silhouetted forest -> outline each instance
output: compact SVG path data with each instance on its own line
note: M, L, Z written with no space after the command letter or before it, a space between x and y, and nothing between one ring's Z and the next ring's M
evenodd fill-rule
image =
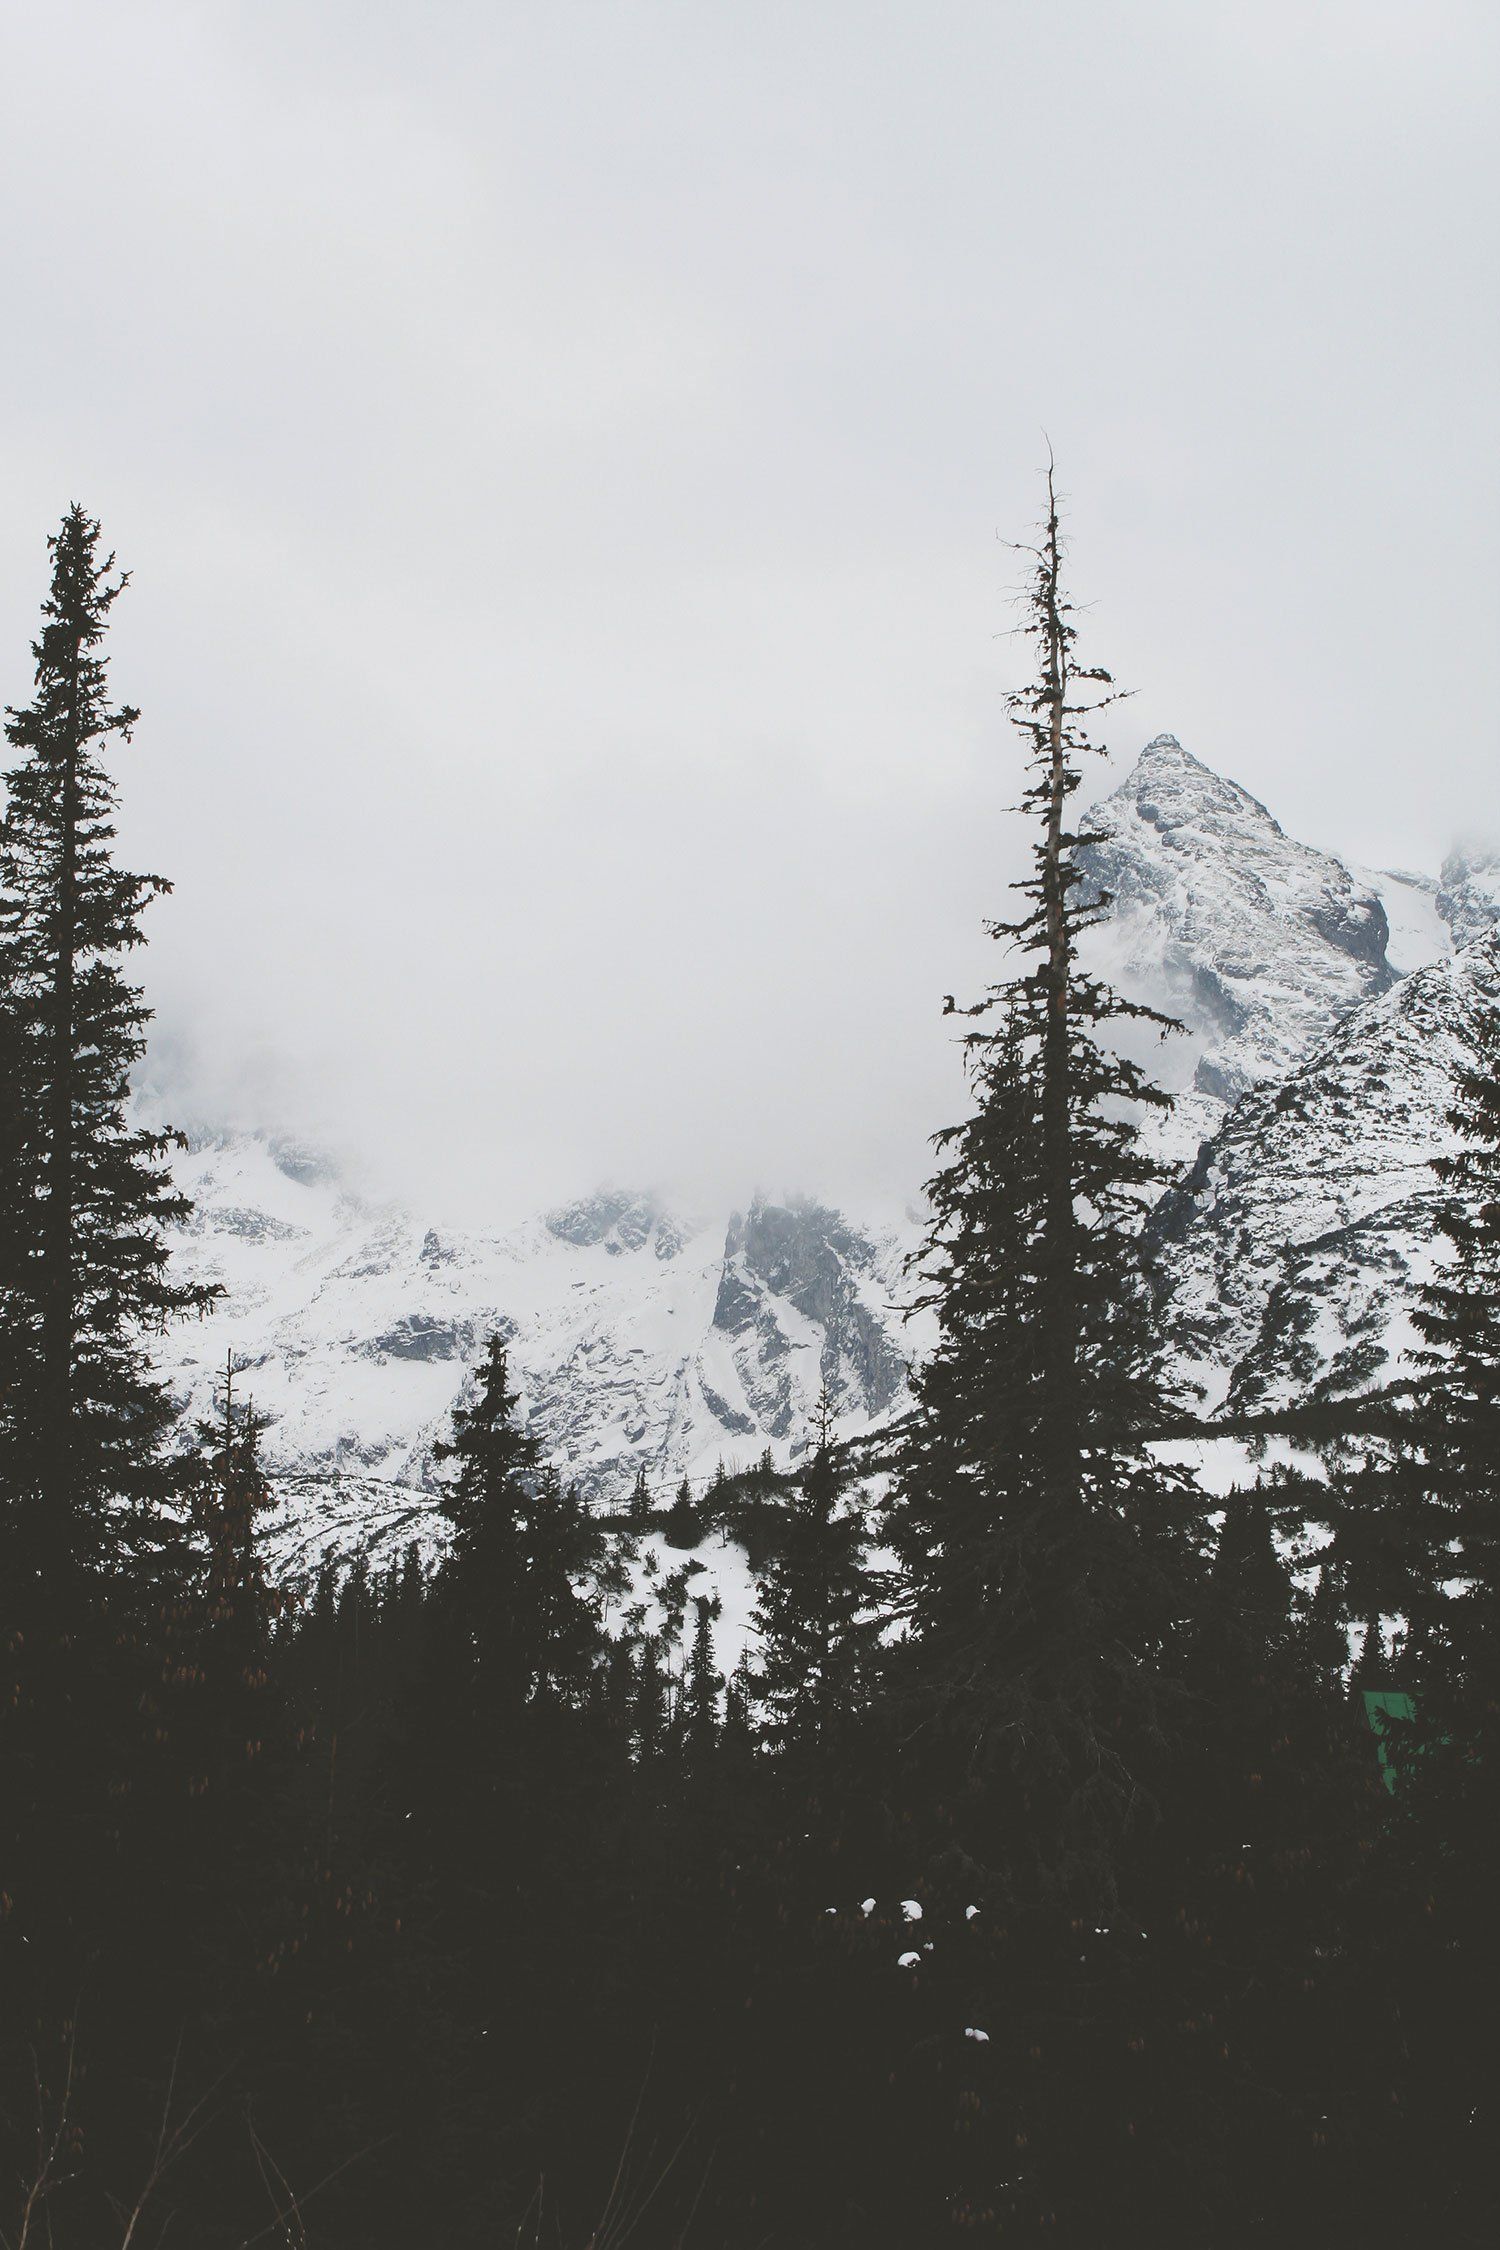
M1500 1021L1455 1117L1440 1260L1408 1379L1308 1423L1308 1469L1214 1500L1162 1444L1198 1410L1172 1387L1139 1218L1160 1180L1133 1122L1163 1099L1114 1034L1144 1011L1081 966L1078 940L1100 912L1076 866L1090 716L1115 690L1078 648L1051 485L1023 611L1033 675L1010 700L1033 862L999 938L1001 974L960 1016L972 1090L968 1116L938 1137L921 1285L938 1337L899 1419L853 1446L825 1412L799 1463L591 1506L537 1455L497 1336L472 1376L443 1454L444 1559L331 1565L299 1597L273 1582L257 1543L271 1492L253 1399L231 1363L212 1425L188 1429L152 1369L153 1337L209 1300L174 1279L172 1142L138 1126L129 1095L149 1019L129 966L160 879L117 866L112 815L136 712L112 698L105 640L123 580L81 507L54 537L30 704L7 715L12 758L0 852L0 1944L0 2242L15 2250L701 2246L705 2250L1035 2241L1060 2245L1490 2244L1500 2220L1496 1909L1500 1822ZM744 1545L759 1589L749 1653L725 1679L691 1554L712 1529ZM631 1565L647 1539L676 1558L650 1608L631 1599Z

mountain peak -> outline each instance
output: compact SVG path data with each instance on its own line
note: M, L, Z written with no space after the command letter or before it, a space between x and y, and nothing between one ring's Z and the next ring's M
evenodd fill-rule
M1223 1107L1252 1086L1279 1079L1351 1009L1389 987L1395 974L1387 959L1388 923L1380 896L1334 857L1289 837L1259 800L1163 735L1148 744L1126 779L1089 811L1096 840L1079 854L1086 877L1113 901L1108 921L1093 937L1099 965L1115 984L1179 1019L1189 1031L1156 1065L1191 1083L1203 1102L1183 1104L1181 1120L1194 1135L1215 1127Z
M1129 773L1103 805L1125 800L1133 803L1142 816L1163 832L1207 820L1210 833L1228 823L1247 824L1281 841L1286 834L1264 804L1241 786L1186 750L1176 736L1162 733L1147 743Z
M1187 751L1175 735L1165 732L1152 738L1141 751L1137 760L1136 771L1149 765L1177 763L1207 773L1212 771Z

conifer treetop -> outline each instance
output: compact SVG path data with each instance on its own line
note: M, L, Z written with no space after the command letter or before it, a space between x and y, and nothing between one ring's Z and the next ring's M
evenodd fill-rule
M20 1224L9 1329L20 1369L3 1438L39 1577L98 1565L168 1537L153 1510L180 1490L188 1465L169 1460L164 1445L177 1411L149 1365L143 1338L221 1294L215 1286L184 1284L173 1274L166 1230L190 1213L165 1164L177 1135L142 1129L128 1112L131 1071L143 1052L151 1010L123 972L123 956L143 942L142 909L171 887L164 878L121 870L113 861L115 785L101 754L111 738L128 739L139 713L111 697L102 643L126 577L100 549L100 524L75 504L50 542L50 582L34 647L35 685L29 705L6 712L5 733L21 759L9 773L0 844L0 976L22 1113ZM116 1503L137 1504L127 1520Z

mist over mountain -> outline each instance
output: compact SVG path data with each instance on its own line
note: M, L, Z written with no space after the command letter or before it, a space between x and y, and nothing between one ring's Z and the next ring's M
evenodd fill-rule
M267 1455L284 1487L278 1540L284 1557L432 1533L433 1446L490 1331L507 1336L531 1428L562 1473L599 1498L619 1498L640 1473L660 1492L771 1452L783 1464L799 1460L825 1382L844 1432L873 1428L905 1404L907 1366L924 1345L908 1263L921 1238L915 1172L907 1206L849 1187L765 1192L751 1174L734 1203L635 1186L590 1187L516 1224L477 1196L458 1218L435 1151L429 1195L394 1199L372 1191L356 1166L307 1137L238 1130L198 1118L179 1172L196 1212L177 1254L185 1272L225 1287L221 1310L174 1333L163 1354L175 1387L203 1411L228 1351L271 1420ZM1494 971L1500 888L1494 856L1453 853L1437 876L1357 869L1292 837L1252 795L1163 734L1089 814L1085 873L1112 902L1090 943L1095 963L1124 989L1182 1020L1183 1031L1142 1051L1176 1101L1148 1130L1180 1176L1149 1224L1182 1371L1216 1401L1278 1403L1297 1385L1347 1391L1393 1365L1406 1338L1406 1287L1429 1258L1435 1193L1428 1162L1448 1141L1444 1113ZM877 1048L844 1095L851 1114L882 1099Z
M1443 863L1434 902L1457 946L1467 945L1500 920L1500 849L1473 846L1448 854Z

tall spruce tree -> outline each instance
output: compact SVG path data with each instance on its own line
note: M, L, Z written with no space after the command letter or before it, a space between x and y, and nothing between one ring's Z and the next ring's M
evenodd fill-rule
M1314 2210L1372 2220L1370 2102L1395 2100L1393 2017L1355 1944L1353 1889L1379 1805L1341 1689L1307 1643L1265 1498L1233 1502L1214 1570L1207 1499L1154 1448L1176 1413L1138 1249L1142 1201L1163 1175L1142 1148L1131 1113L1163 1099L1119 1048L1131 1019L1163 1020L1110 990L1080 958L1080 941L1109 903L1086 885L1068 802L1081 783L1089 712L1113 696L1109 675L1078 663L1051 478L1046 525L1033 560L1025 623L1038 673L1009 703L1027 746L1035 842L1023 913L993 928L1021 959L978 1003L966 1043L977 1106L969 1121L945 1135L926 1265L939 1333L902 1438L892 1532L910 1574L915 1725L909 1730L906 1784L928 1852L915 1881L928 1955L920 1983L932 2055L932 2166L951 2217L986 2232L1053 2227L1075 2242L1252 2240Z
M29 1168L29 1141L24 1067L28 1048L20 1016L7 983L0 983L0 1495L0 1525L9 1525L13 1516L17 1445L26 1385L34 1373L30 1306L25 1287L33 1215Z
M1415 1718L1391 1728L1394 1794L1384 1857L1407 1906L1400 1927L1404 2014L1419 2066L1419 2129L1431 2144L1444 2239L1485 2240L1500 2220L1500 2064L1493 2033L1494 1994L1500 1987L1500 1934L1494 1906L1500 1871L1500 974L1500 945L1490 939L1491 977L1474 1066L1463 1073L1450 1118L1457 1144L1434 1166L1446 1191L1439 1219L1447 1254L1423 1290L1418 1313L1421 1384L1394 1480L1408 1624L1396 1680L1415 1695Z
M533 1696L576 1702L584 1697L603 1647L601 1582L611 1570L611 1539L574 1489L540 1467L538 1445L518 1419L518 1394L511 1388L504 1341L497 1334L490 1341L474 1405L454 1412L454 1438L435 1447L437 1459L457 1462L457 1474L441 1502L453 1530L452 1549L439 1578L439 1606L450 1613L473 1673L473 1688L493 1718L518 1712Z
M779 1514L776 1543L758 1575L754 1621L760 1648L760 1691L766 1708L768 1738L806 1764L834 1757L872 1698L882 1622L874 1578L867 1564L870 1530L865 1507L849 1491L849 1471L834 1438L831 1400L825 1386L819 1400L816 1442L802 1474L790 1485Z
M1137 1253L1141 1199L1165 1174L1141 1147L1131 1112L1165 1099L1110 1036L1121 1023L1167 1020L1111 990L1080 960L1080 941L1109 903L1086 883L1078 852L1093 838L1070 823L1069 807L1089 755L1088 718L1115 696L1109 674L1077 657L1075 611L1063 588L1061 523L1050 469L1046 523L1031 558L1023 631L1036 655L1036 677L1007 700L1028 752L1023 806L1037 830L1020 914L990 928L1020 959L973 1007L965 1044L976 1107L968 1120L937 1137L946 1161L929 1188L934 1215L924 1264L939 1342L917 1379L916 1406L904 1432L891 1530L909 1575L914 1669L927 1709L1024 1802L1024 1822L990 1790L987 1801L1032 1856L1023 1886L1107 1899L1119 1841L1143 1795L1137 1753L1157 1735L1175 1628L1198 1576L1203 1517L1185 1478L1157 1461L1148 1442L1173 1409Z
M1415 1693L1439 1743L1455 1744L1500 1700L1500 1326L1500 957L1491 941L1493 983L1479 1015L1477 1062L1460 1074L1457 1099L1447 1115L1455 1144L1433 1164L1444 1191L1436 1218L1441 1254L1435 1272L1419 1289L1413 1320L1420 1340L1410 1356L1417 1378L1393 1387L1399 1416L1334 1467L1324 1512L1333 1532L1348 1621L1401 1620L1395 1648L1375 1672L1378 1630L1369 1629L1358 1672L1369 1686L1397 1686Z
M1480 1062L1461 1076L1459 1098L1449 1117L1458 1145L1433 1166L1446 1190L1439 1223L1450 1255L1423 1289L1415 1319L1424 1344L1417 1358L1426 1378L1416 1435L1425 1468L1419 1514L1411 1518L1427 1563L1421 1574L1430 1590L1431 1611L1426 1619L1431 1689L1457 1691L1474 1714L1500 1705L1500 1001L1497 996L1480 1016Z
M1165 1018L1117 993L1091 971L1082 942L1110 903L1087 879L1079 855L1094 838L1070 813L1090 754L1089 719L1116 695L1109 674L1080 660L1051 473L1045 524L1030 557L1022 630L1035 658L1034 679L1007 699L1027 755L1022 805L1035 836L1019 912L990 926L1014 963L966 1012L973 1114L942 1135L924 1270L938 1334L898 1441L890 1534L906 1570L910 1633L895 1662L908 1688L900 1783L915 1851L905 1879L922 1911L921 2035L896 2074L929 2109L931 2138L911 2175L949 2219L1008 2232L1061 2224L1068 2240L1125 2239L1181 2166L1182 2148L1154 2133L1149 2180L1133 2140L1144 2113L1136 2065L1169 2001L1173 1906L1150 1847L1174 1808L1191 1709L1190 1658L1208 1591L1208 1508L1185 1470L1164 1463L1153 1446L1176 1412L1139 1249L1143 1204L1166 1176L1141 1143L1136 1118L1165 1099L1124 1047Z
M680 1717L684 1763L689 1774L701 1774L711 1765L717 1745L719 1726L719 1697L725 1681L716 1668L713 1629L722 1607L718 1598L700 1596L693 1599L694 1625L684 1670Z
M274 1502L259 1450L268 1423L249 1399L236 1398L233 1353L226 1357L221 1401L216 1418L199 1426L203 1449L195 1510L208 1557L203 1593L208 1638L221 1650L224 1668L258 1674L268 1655L273 1625L288 1606L285 1594L271 1586L257 1536L257 1523Z
M150 1011L123 973L123 957L142 942L142 912L170 884L120 870L113 861L115 787L102 759L113 738L128 740L138 712L111 700L102 646L114 604L127 581L99 551L99 525L75 505L51 542L51 583L34 649L35 691L29 706L7 712L6 735L22 759L6 776L8 800L0 842L0 963L20 1098L17 1212L6 1283L9 1386L4 1405L5 1470L16 1566L59 1596L65 1585L151 1543L154 1515L175 1481L162 1445L175 1411L147 1359L147 1339L173 1316L204 1306L216 1292L177 1281L170 1272L166 1228L188 1212L164 1165L172 1136L139 1128L127 1114L130 1071L141 1055Z

